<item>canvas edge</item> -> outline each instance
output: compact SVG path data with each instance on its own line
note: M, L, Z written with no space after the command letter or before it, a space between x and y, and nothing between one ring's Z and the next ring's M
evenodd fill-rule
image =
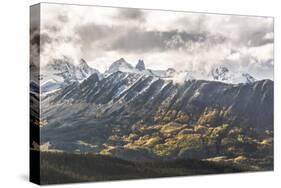
M31 60L32 52L32 43L31 39L32 35L32 29L36 28L38 29L37 33L40 36L40 7L40 3L32 5L29 7L30 21L30 32L29 37L30 35L29 41L30 55L29 59L30 65L29 72L30 70L30 99L29 97L30 104L29 109L30 107L29 118L30 116L29 131L30 135L29 148L29 181L38 185L42 184L41 183L40 179L40 152L34 150L34 142L40 144L40 133L39 126L36 126L34 120L40 121L40 97L38 102L39 106L34 108L34 105L32 108L32 102L31 98L32 92L31 83L32 81L36 83L39 87L40 64L40 38L39 36L38 38L38 42L37 43L39 51L36 57L34 58L33 59L38 66L36 67L31 68L32 58ZM34 111L38 113L34 115ZM35 16L36 17L38 18L34 20ZM40 93L40 88L38 92ZM36 78L35 80L33 79Z

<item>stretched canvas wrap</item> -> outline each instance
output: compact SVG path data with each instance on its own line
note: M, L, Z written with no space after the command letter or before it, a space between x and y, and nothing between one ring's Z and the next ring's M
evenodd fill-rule
M274 42L273 17L229 15L156 10L42 3L30 7L30 173L30 181L39 184L48 184L150 178L210 174L261 171L273 170L273 123L274 59L273 54Z

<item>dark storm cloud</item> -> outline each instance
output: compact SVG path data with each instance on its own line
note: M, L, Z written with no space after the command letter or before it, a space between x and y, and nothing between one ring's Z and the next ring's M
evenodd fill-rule
M147 31L135 29L131 29L124 34L117 38L112 44L111 49L114 50L126 51L131 52L131 51L144 52L148 52L152 50L160 51L161 50L176 50L182 48L186 48L189 43L200 42L204 42L207 38L206 33L201 33L193 34L185 32L181 32L177 30L165 31Z
M225 38L221 36L213 36L203 32L202 33L188 32L176 30L163 31L153 30L146 30L140 27L131 27L115 26L99 25L92 23L88 24L85 24L76 28L76 33L82 45L83 50L92 50L96 46L104 48L102 50L120 51L123 52L132 52L136 53L141 52L146 52L166 50L177 50L187 48L193 43L203 43L208 40L210 42L214 45L223 43L225 40Z
M40 45L45 45L47 43L51 43L52 42L52 38L46 33L42 33L40 36Z
M52 38L46 33L41 33L43 34L34 33L36 34L32 35L31 36L30 44L35 46L37 50L38 54L39 52L43 52L44 50L45 44L50 43L52 42ZM39 47L40 45L40 49Z
M75 28L75 35L77 35L78 41L77 41L79 44L81 49L86 56L91 56L90 54L96 53L102 51L104 51L108 49L108 45L111 45L112 41L112 37L113 38L120 34L121 30L119 27L113 27L105 25L98 25L94 23L89 23L91 24L85 24Z
M35 29L35 28L34 26L32 30L31 28L30 35L30 63L35 65L35 64L39 62L38 59L40 51L40 40L39 29Z
M218 25L210 25L210 18L212 19L214 15L210 17L202 14L195 17L186 16L179 18L176 22L185 30L191 32L199 33L201 32L210 33L214 36L218 36L218 32L226 39L227 39L232 43L238 46L250 47L254 47L261 46L271 43L273 43L273 37L269 38L265 37L267 34L271 34L273 31L273 22L267 21L266 22L266 18L258 17L237 16L233 16L227 17L230 19L221 19ZM219 18L223 15L215 15Z
M50 32L55 33L59 33L61 31L61 27L57 25L49 25L45 26L45 29L49 31Z
M31 34L30 43L31 45L35 45L39 47L40 43L40 34L36 33L35 34Z
M39 51L40 39L39 35L40 33L40 16L37 15L40 15L40 10L39 6L33 6L31 7L30 8L30 65L31 67L38 66L39 64L39 55L40 49ZM36 69L31 69L32 73L31 75L35 75L34 72L34 70L38 70L38 68L34 68Z
M118 31L116 29L120 30L119 27L113 27L115 28L105 25L98 25L94 23L89 23L91 24L85 24L80 26L76 28L76 34L78 34L83 43L87 44L88 43L93 43L106 38L110 36L116 35L116 32L118 35Z
M192 19L188 16L185 16L178 19L175 22L179 25L183 26L185 29L186 30L192 32L209 32L207 26L206 28L206 24L208 21L208 17L205 15L199 15L195 18L197 19Z
M251 47L262 46L271 43L273 43L273 38L265 38L266 34L268 34L270 33L265 30L259 30L261 31L249 32L245 32L245 33L241 35L241 41L239 41L245 45L246 46Z
M60 57L67 56L78 62L80 58L85 58L93 66L102 71L105 71L115 59L123 57L132 62L136 59L143 58L147 62L147 66L156 69L165 69L171 67L188 70L194 70L201 69L208 72L210 68L217 66L226 64L235 68L239 71L243 71L251 73L255 76L262 78L271 78L273 74L273 19L262 17L240 16L191 13L169 13L165 11L156 11L133 9L94 8L80 7L82 9L65 9L48 7L46 16L42 17L41 32L47 34L39 37L35 35L31 47L32 52L37 55L38 38L42 38L42 43L41 48L44 47L44 53L40 53L45 64L55 57ZM161 63L158 62L160 57Z
M63 13L59 15L58 14L57 18L60 22L65 23L67 23L69 20L69 18L67 14L65 13Z
M125 20L130 20L144 22L146 19L146 13L139 9L119 9L117 15L113 17L116 19Z
M230 24L236 25L236 32L238 37L237 44L242 46L253 47L262 46L271 43L273 43L273 38L266 38L265 36L273 32L273 22L265 21L266 19L265 18L245 17L246 16L234 17L235 16L231 17L230 18L226 24L227 25L232 25Z
M228 20L223 22L227 29L226 29L225 33L227 36L227 31L231 31L231 27L228 26L232 26L236 34L237 39L232 42L240 46L249 47L253 47L262 46L271 43L273 43L273 37L271 38L266 38L265 36L273 32L273 23L271 19L270 21L270 18L257 17L237 16L233 16L228 19ZM222 28L224 27L223 25Z

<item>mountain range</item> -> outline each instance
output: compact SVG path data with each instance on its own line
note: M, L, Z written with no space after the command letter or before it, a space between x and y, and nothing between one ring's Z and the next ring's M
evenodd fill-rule
M40 72L40 83L41 93L46 93L50 92L55 91L64 87L70 83L77 82L81 82L87 78L94 73L98 73L99 79L102 79L118 71L126 73L137 74L156 77L167 80L172 80L176 83L182 83L189 80L200 80L217 81L227 83L237 84L242 83L251 83L256 81L256 79L248 73L237 73L233 72L226 67L222 66L215 67L211 69L209 73L206 73L198 71L178 71L173 68L169 68L165 70L157 70L147 69L143 60L139 60L135 67L122 58L112 63L110 67L104 73L100 73L97 69L91 68L84 59L81 59L77 66L75 65L71 59L65 57L61 59L55 59L51 62L42 68Z
M78 64L79 65L75 65L72 60L66 57L65 57L61 59L54 59L53 61L40 69L40 84L41 92L43 93L57 90L71 83L76 82L81 82L85 79L87 78L94 73L97 73L100 77L102 76L99 72L99 71L89 66L84 59L81 59Z
M41 69L41 97L34 95L39 89L34 82L31 82L32 93L31 98L32 104L31 108L37 108L40 102L40 120L34 120L40 127L41 143L47 151L61 151L110 155L128 160L172 159L176 158L209 160L218 159L233 163L237 159L247 158L247 164L258 165L254 168L261 168L271 166L272 157L273 111L273 98L274 84L272 80L256 80L250 75L246 73L241 74L235 74L225 67L215 67L206 75L199 72L178 71L172 68L165 70L154 70L146 68L144 61L140 59L134 67L123 58L113 62L109 68L103 74L92 68L82 59L77 66L66 58L62 60L55 60ZM174 81L179 74L184 75L183 82ZM233 84L232 79L241 77L243 82ZM193 76L205 77L210 79L194 79Z

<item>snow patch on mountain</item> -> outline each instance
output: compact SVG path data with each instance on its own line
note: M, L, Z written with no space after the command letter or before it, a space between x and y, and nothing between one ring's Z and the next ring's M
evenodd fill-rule
M203 80L216 81L235 84L240 83L251 83L256 81L256 79L248 73L234 72L228 68L224 66L213 67L209 73L201 70L195 71L191 71L187 70L183 71L178 71L173 68L169 68L166 70L158 70L146 69L145 62L141 59L139 60L135 67L134 67L123 58L122 58L114 62L105 73L107 76L118 71L123 72L130 73L139 74L147 76L152 76L160 78L164 80L170 80L178 84L182 84L186 81L191 80Z
M128 72L133 73L135 70L133 66L127 62L126 61L124 58L120 58L120 59L112 63L108 70L107 70L105 74L111 74L119 71L122 72Z
M213 67L209 73L207 73L203 71L182 71L186 73L185 81L192 80L202 80L215 81L233 84L246 83L251 83L256 81L256 79L248 73L240 72L235 72L224 66L220 66L216 67Z
M73 82L81 82L86 79L91 75L94 73L98 74L99 78L102 79L102 74L97 70L90 67L85 60L81 59L78 65L75 65L72 59L65 57L61 59L54 59L49 63L45 66L41 68L40 73L40 85L41 91L42 93L47 92L61 88Z
M256 81L256 79L248 73L244 72L235 72L231 70L226 66L222 66L214 67L208 72L201 70L192 71L188 70L184 70L178 71L173 68L169 68L165 70L155 70L146 68L144 60L139 59L135 67L129 63L123 58L117 59L119 60L113 62L109 68L105 73L101 74L97 69L91 68L83 58L77 63L75 64L72 59L65 57L60 59L54 59L40 70L40 88L42 93L48 92L62 88L71 83L76 82L80 83L91 76L94 73L98 75L98 79L101 80L117 72L128 73L127 76L132 74L144 76L152 76L159 79L167 80L172 81L177 84L182 84L186 81L191 80L205 80L236 84L239 83L251 83ZM117 96L124 90L124 86L123 88L119 90Z
M220 67L216 67L211 70L210 75L213 80L218 81L222 81L222 82L231 80L233 76L231 72L230 73L229 69L223 66L218 66Z
M78 66L77 65L76 70L77 78L80 80L82 80L87 78L93 74L94 73L98 74L100 80L102 78L102 74L100 74L98 70L90 67L84 59L81 59Z
M248 73L240 72L235 72L230 70L226 67L222 66L218 66L220 67L213 68L209 74L210 78L207 80L211 80L218 81L228 83L236 84L241 83L251 83L256 81L256 79Z

